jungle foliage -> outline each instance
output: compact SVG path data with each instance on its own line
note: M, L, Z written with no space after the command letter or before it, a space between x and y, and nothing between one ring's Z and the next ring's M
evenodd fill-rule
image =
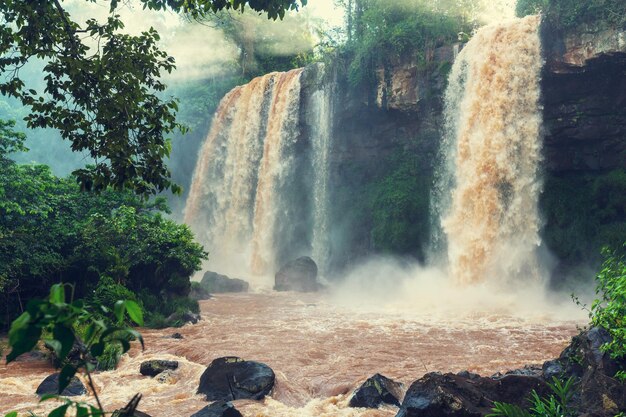
M626 230L626 169L617 169L612 171L599 174L580 174L572 173L547 175L544 181L544 190L540 199L540 204L546 223L542 233L542 238L550 249L558 258L566 261L569 267L575 267L582 262L590 262L598 266L601 262L599 255L602 247L607 246L623 254L626 248L622 246Z
M348 79L352 85L358 85L363 82L373 82L376 69L394 59L406 58L409 53L420 63L426 65L431 59L435 48L458 41L460 34L472 31L472 26L467 16L459 9L435 7L432 2L411 0L404 0L391 2L382 0L357 0L349 3L347 12L349 21L348 26L348 39L344 52L349 56Z
M558 27L566 29L574 28L581 24L591 24L599 22L611 25L622 25L626 23L626 2L619 0L587 0L583 1L577 0L518 0L516 6L516 14L521 17L531 14L543 13L548 22Z
M376 251L399 254L411 254L422 259L426 236L429 236L429 200L430 178L421 171L416 159L407 153L396 152L385 163L391 169L372 182L367 188L368 203L368 210L371 214L372 229L371 234L372 243Z
M4 327L18 314L23 311L26 300L43 296L52 283L63 282L74 284L77 297L99 300L108 305L119 299L148 300L158 296L161 301L154 314L169 314L180 298L185 300L190 288L189 276L198 269L206 254L186 226L177 224L163 216L168 210L163 197L148 201L138 197L130 191L104 190L100 193L81 192L75 178L57 178L46 165L20 165L10 159L9 152L23 149L24 135L13 132L13 122L0 123L0 286L0 299L4 308L0 315L0 327Z
M77 417L96 416L102 417L112 413L105 413L90 373L96 369L96 360L112 349L123 354L129 350L133 341L139 341L144 346L143 338L138 332L123 323L127 320L138 325L143 325L143 314L139 305L135 301L123 300L117 301L111 310L102 306L90 305L83 300L74 298L74 287L66 284L53 284L47 297L29 300L26 310L11 324L9 335L9 345L11 349L6 359L9 364L22 354L33 350L40 341L53 350L59 362L64 364L59 375L58 393L42 395L41 401L56 400L62 404L50 412L48 417L62 417L73 414ZM60 395L78 372L84 372L97 405L74 401ZM77 349L78 355L69 361L69 353ZM18 412L9 412L6 417L18 417ZM136 402L141 396L135 396Z
M181 189L172 182L170 172L164 162L171 150L169 135L178 130L184 131L185 127L176 121L177 100L158 96L165 88L160 76L175 69L174 59L158 47L159 35L153 28L135 36L124 33L124 24L117 12L124 2L109 0L109 17L102 23L93 18L83 22L75 21L61 1L26 2L19 0L8 0L0 3L0 94L18 98L30 111L25 120L29 128L54 128L69 142L73 151L87 151L95 164L73 172L84 189L103 190L110 186L119 189L131 189L140 194L154 194L167 189L177 192ZM140 0L144 7L155 10L171 10L197 18L226 9L243 10L248 7L257 12L266 12L270 19L282 18L287 10L296 9L307 0L194 0L190 1L166 0ZM27 85L20 75L21 69L34 62L44 63L41 77L44 87L38 89L33 85Z

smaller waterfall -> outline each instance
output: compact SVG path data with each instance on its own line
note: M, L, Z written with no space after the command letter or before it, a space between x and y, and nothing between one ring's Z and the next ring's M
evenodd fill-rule
M297 256L312 255L322 269L329 255L328 223L327 212L332 101L331 87L323 83L323 66L311 67L307 75L309 92L302 89L304 69L298 69L283 73L272 73L252 80L249 84L235 88L224 97L214 117L211 129L201 149L185 211L185 222L191 226L210 253L211 267L225 273L240 275L272 275L282 262Z
M283 206L280 189L294 174L294 153L289 151L299 132L300 90L300 77L303 70L299 69L281 75L272 98L266 136L260 165L254 212L254 224L252 262L252 272L261 275L271 272L276 268L274 251L276 247L274 242L275 224L280 221L288 221L285 215L287 208Z
M332 116L333 112L333 83L327 83L321 82L321 88L312 93L307 106L310 110L310 133L312 148L312 162L314 175L313 194L313 222L312 253L313 259L317 261L319 270L322 275L326 272L331 251L330 226L329 222L328 209L330 173L330 161L331 139L333 132Z
M535 252L540 243L538 201L541 186L538 176L541 148L540 76L542 61L538 28L540 19L536 15L499 25L482 27L460 53L452 69L446 94L446 134L443 145L445 154L439 179L439 189L453 189L451 194L440 194L438 205L442 218L441 223L447 242L448 259L451 276L463 283L498 280L539 275Z

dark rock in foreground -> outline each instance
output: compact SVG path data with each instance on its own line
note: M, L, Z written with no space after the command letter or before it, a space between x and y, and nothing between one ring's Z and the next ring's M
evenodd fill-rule
M398 406L399 408L402 395L402 384L394 381L380 374L375 374L363 383L355 392L349 403L349 407L377 408L383 403Z
M59 373L55 373L45 378L36 390L36 394L41 396L48 394L59 394L58 390L59 388ZM60 395L67 396L78 396L86 394L87 390L83 383L76 377L73 377L70 383L63 391Z
M318 269L316 263L309 257L300 257L282 266L275 276L275 283L274 290L279 291L288 291L311 292L317 291L320 286L317 280Z
M243 417L241 413L229 402L221 401L217 401L210 405L205 407L192 415L191 417Z
M184 339L184 337L181 333L177 332L169 336L169 338L176 339Z
M219 274L211 271L207 271L200 282L202 288L210 293L223 293L244 292L248 292L249 285L246 281L236 278L229 278L228 276Z
M260 400L270 393L274 385L275 379L275 375L270 367L262 363L251 361L246 361L237 357L225 357L216 359L212 362L201 376L199 386L197 393L206 395L207 401L215 401L219 400L228 401L242 399L247 399Z
M541 395L548 394L548 388L542 378L522 375L507 375L500 378L468 377L452 374L429 373L412 384L406 394L399 412L396 417L442 417L446 416L465 417L481 417L491 413L491 409L494 401L510 403L524 407L528 406L527 399L534 389Z
M612 417L626 410L626 386L613 377L619 370L626 370L626 360L616 361L600 349L602 345L612 340L610 334L602 328L595 327L574 337L570 345L563 351L558 359L544 363L544 373L546 378L554 376L562 378L574 377L580 378L577 390L579 394L574 397L574 407L582 415L592 417Z
M149 376L153 377L167 370L173 370L177 369L179 365L178 361L158 360L150 360L141 363L140 368L140 373L145 376Z

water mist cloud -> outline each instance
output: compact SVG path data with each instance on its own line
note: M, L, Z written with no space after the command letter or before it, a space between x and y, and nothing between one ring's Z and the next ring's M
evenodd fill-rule
M152 27L158 31L161 38L161 48L176 59L177 70L170 74L164 74L164 78L169 82L190 81L223 74L231 70L231 66L236 62L238 51L237 47L232 41L228 40L220 30L210 26L188 21L179 15L170 11L155 11L142 8L141 4L136 1L128 1L116 11L125 25L123 32L133 35L138 35ZM109 3L93 3L82 0L69 0L68 9L73 19L82 24L88 19L94 18L101 22L105 21L109 14Z
M422 317L425 321L450 322L466 321L473 324L488 325L514 321L535 322L539 323L561 321L584 321L586 314L572 302L568 294L550 292L543 283L536 281L526 281L503 283L485 283L470 285L462 285L450 277L441 267L426 267L399 259L379 257L368 260L351 270L341 282L331 287L331 297L334 303L365 311L405 314Z

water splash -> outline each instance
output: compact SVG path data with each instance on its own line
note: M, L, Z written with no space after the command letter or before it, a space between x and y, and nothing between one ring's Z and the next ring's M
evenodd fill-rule
M542 64L538 15L480 29L460 53L453 67L446 95L446 136L444 140L445 157L442 165L447 174L440 175L440 183L453 185L451 197L439 199L441 208L448 206L442 217L441 223L447 242L450 275L461 283L473 283L488 280L502 281L521 276L541 276L535 253L540 242L539 229L538 198L542 186L538 178L538 169L541 158L541 142L540 75Z

